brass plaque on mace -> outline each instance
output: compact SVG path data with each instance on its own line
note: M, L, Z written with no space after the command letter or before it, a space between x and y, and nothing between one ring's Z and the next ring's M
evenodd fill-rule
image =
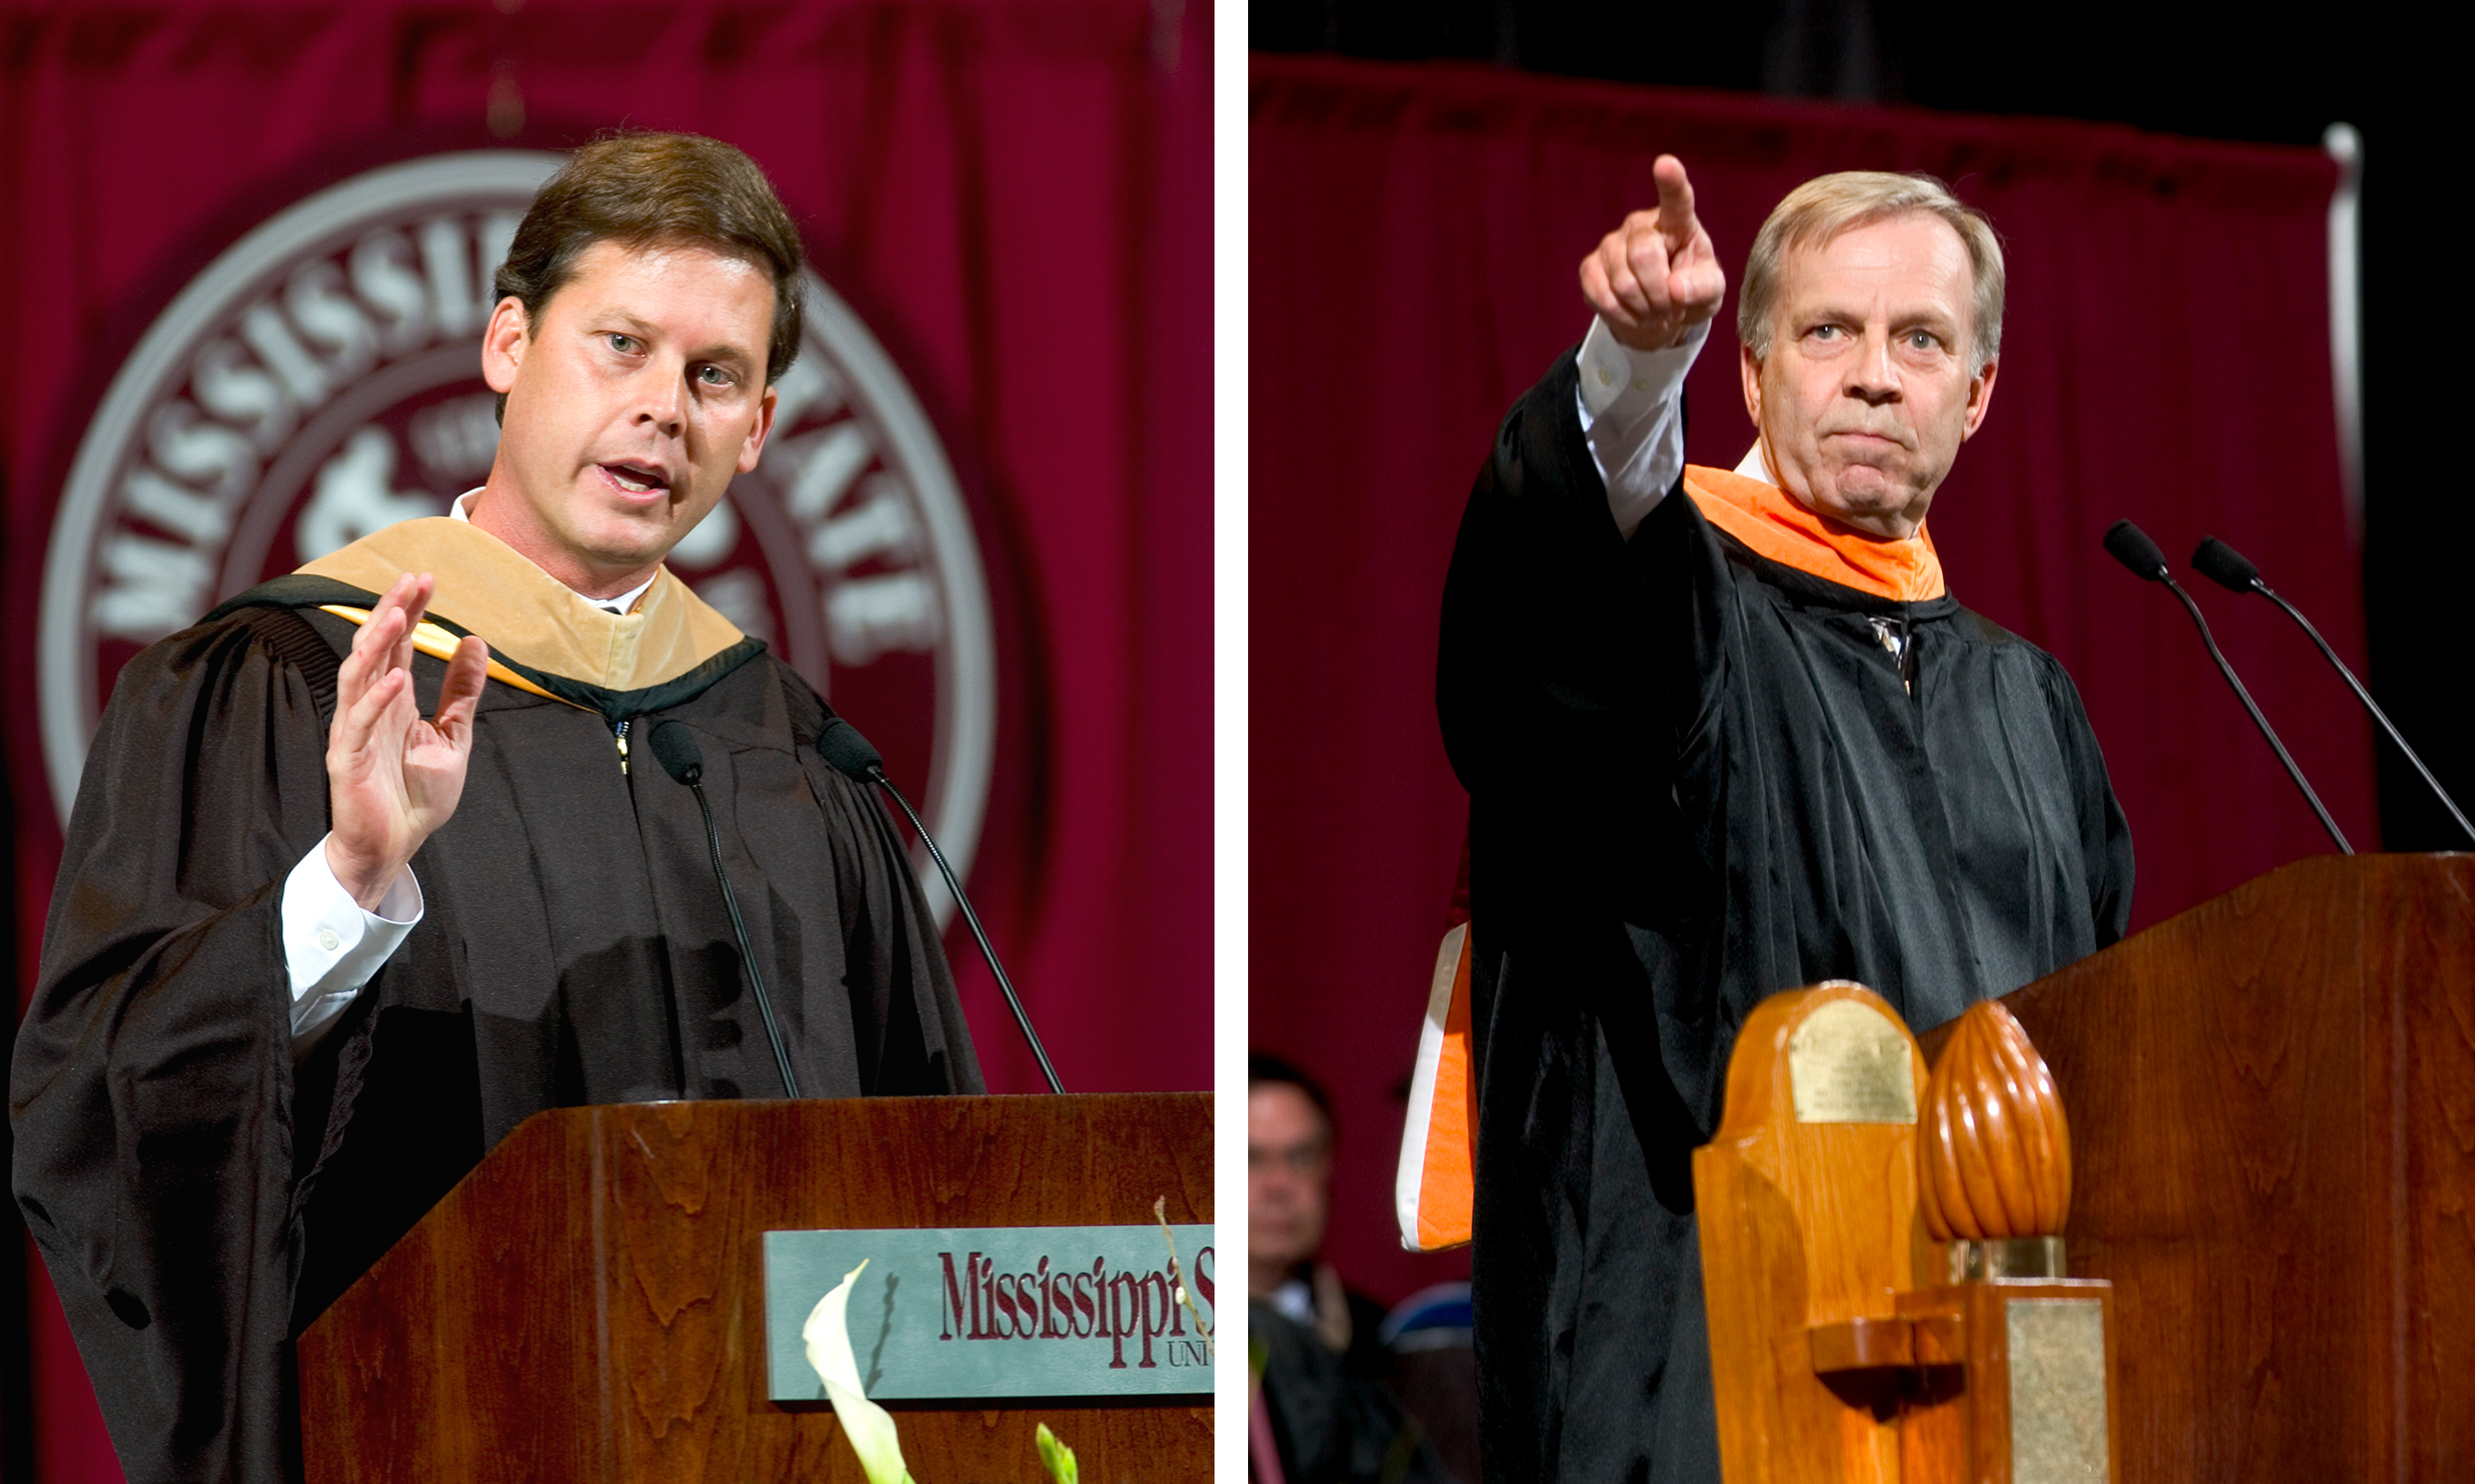
M1789 1042L1790 1083L1796 1117L1801 1123L1914 1124L1917 1120L1917 1092L1908 1040L1899 1026L1877 1010L1854 1000L1838 1000L1817 1007L1792 1033Z

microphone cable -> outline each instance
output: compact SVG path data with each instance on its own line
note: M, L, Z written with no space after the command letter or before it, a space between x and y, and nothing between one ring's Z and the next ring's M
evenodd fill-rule
M850 723L836 715L828 715L817 740L818 751L832 767L855 781L877 786L894 798L915 829L948 886L994 976L1001 992L1053 1093L1064 1094L1063 1086L1013 985L1001 965L980 921L952 868L915 810L884 772L881 754Z
M2366 688L2304 615L2293 604L2267 585L2256 566L2214 535L2204 538L2193 555L2194 569L2238 595L2255 593L2268 598L2299 625L2332 666L2339 671L2363 704L2469 838L2475 839L2475 827L2369 693Z
M714 815L701 782L701 752L692 732L681 720L664 719L652 729L650 746L667 774L692 791L700 808L714 872L723 898L750 985L788 1096L796 1100L802 1096L772 1004L748 940L734 891L724 869Z

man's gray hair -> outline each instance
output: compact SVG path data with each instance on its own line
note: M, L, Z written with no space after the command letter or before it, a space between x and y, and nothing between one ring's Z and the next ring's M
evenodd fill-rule
M1967 250L1973 269L1971 349L1976 373L1998 356L2005 284L2004 261L1998 240L1985 214L1960 202L1942 182L1928 175L1857 171L1822 176L1802 183L1781 201L1759 231L1748 260L1738 310L1738 335L1757 361L1766 358L1773 340L1773 310L1784 260L1789 251L1825 244L1847 231L1911 214L1933 215L1952 227Z

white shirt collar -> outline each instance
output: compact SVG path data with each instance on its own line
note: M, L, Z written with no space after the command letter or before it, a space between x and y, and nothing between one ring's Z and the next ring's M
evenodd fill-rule
M654 575L626 593L611 598L594 598L578 594L587 603L624 618L659 576L658 568ZM471 519L469 505L482 490L478 487L451 500L449 516L453 520L469 523Z
M1740 475L1755 479L1777 488L1784 488L1768 467L1763 443L1757 438L1754 443L1733 472Z

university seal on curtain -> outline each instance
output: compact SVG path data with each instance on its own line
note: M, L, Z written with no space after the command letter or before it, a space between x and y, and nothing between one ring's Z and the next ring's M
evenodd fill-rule
M110 678L138 648L188 625L223 598L402 519L435 514L488 474L496 447L494 398L479 377L479 337L495 302L490 282L527 206L560 157L514 151L441 155L375 169L298 202L224 252L172 300L117 372L80 445L60 502L44 572L38 643L41 724L52 795L65 819ZM849 307L810 273L802 355L778 384L777 421L760 464L671 555L670 567L745 631L765 640L878 742L898 781L925 788L926 815L958 869L967 869L983 822L995 734L995 672L988 592L967 508L930 424L892 361Z

